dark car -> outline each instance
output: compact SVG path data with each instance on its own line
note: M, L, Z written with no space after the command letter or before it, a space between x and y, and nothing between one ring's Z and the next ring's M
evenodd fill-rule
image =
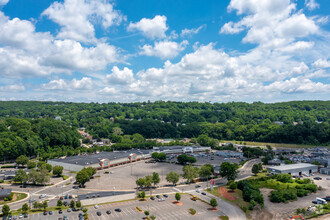
M59 214L62 214L64 212L61 210L59 210Z
M156 195L156 196L159 200L161 197L160 195Z
M98 211L97 214L99 216L103 215L102 214L101 211Z
M69 199L72 199L73 198L72 195L69 195Z
M151 196L153 197L150 197L151 200L155 200L155 197Z
M12 216L10 214L8 217L8 220L12 220Z
M320 177L314 177L314 180L322 180L322 178Z
M112 211L108 210L107 209L106 214L110 215L108 214L111 214L111 212Z
M206 193L204 192L200 193L203 195L206 195Z
M48 213L49 212L45 211L44 210L43 215L47 215Z
M322 199L325 199L323 200L330 201L330 197L326 197Z
M62 196L61 195L60 200L63 200L65 198Z
M162 195L166 198L168 198L168 195L166 194Z
M115 210L116 212L120 212L123 211L119 208L116 208Z
M195 188L197 188L202 187L200 185L196 185Z
M69 217L65 216L64 215L63 220L67 220L68 218Z
M49 211L49 215L52 215L54 213L51 211Z
M79 213L78 218L79 218L83 217L83 214L81 213Z
M58 220L63 220L63 218L61 217L59 217Z
M78 210L74 207L73 206L72 211L76 211Z
M65 205L63 206L67 206L68 204L68 202L66 200L63 204Z
M24 215L24 218L28 218L28 214L26 212Z

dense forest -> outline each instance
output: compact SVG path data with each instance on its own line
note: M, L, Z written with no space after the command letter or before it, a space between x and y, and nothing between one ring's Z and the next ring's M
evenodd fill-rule
M42 152L47 152L49 148L57 148L61 151L68 148L73 149L77 148L79 144L79 136L76 131L78 127L83 127L96 138L114 138L113 129L119 127L123 131L123 135L141 134L145 138L170 138L197 137L203 134L215 139L222 140L259 141L265 142L330 145L330 101L298 101L268 104L259 102L249 103L238 102L222 103L176 102L166 101L127 103L78 103L56 102L20 101L0 102L0 158L5 157L4 153L17 156L23 153L27 155L35 155ZM53 120L58 116L62 120Z

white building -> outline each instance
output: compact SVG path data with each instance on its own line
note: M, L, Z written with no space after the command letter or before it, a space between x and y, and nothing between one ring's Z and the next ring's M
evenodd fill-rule
M289 174L295 176L300 176L304 174L309 176L312 173L314 173L318 171L318 166L316 165L305 163L298 163L296 164L283 165L274 167L268 167L267 169L267 173L270 174Z
M226 157L232 157L243 158L243 153L234 151L224 150L222 151L216 151L216 155Z

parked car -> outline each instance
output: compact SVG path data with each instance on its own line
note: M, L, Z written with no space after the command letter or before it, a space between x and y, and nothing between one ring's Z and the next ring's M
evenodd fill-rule
M65 198L62 196L61 195L60 200L63 200Z
M54 213L51 211L49 211L49 215L52 215Z
M69 218L65 215L63 218L63 220L67 220Z
M156 195L156 196L159 200L161 197L160 195Z
M200 193L203 195L206 195L206 193L204 192Z
M162 195L166 198L168 198L168 195L166 194Z
M22 219L23 217L23 215L21 213L19 216L19 219Z
M78 210L74 207L73 206L72 211L76 211Z
M36 199L32 198L30 198L29 201L31 203L36 201Z
M330 197L324 197L326 198L321 198L327 201L330 201Z
M65 200L63 204L65 205L63 206L65 206L69 205L68 204L67 200L66 202Z
M312 179L318 180L322 180L322 178L320 177L315 177Z
M48 214L46 210L45 212L44 210L43 215L47 215Z
M61 210L59 210L59 214L62 214L64 212Z
M111 212L112 211L108 210L107 209L106 214L110 215L108 214L111 214Z
M69 199L72 199L73 198L72 195L69 195Z
M102 214L101 211L98 211L97 214L99 216L103 215Z
M199 185L195 185L195 188L200 188L202 186Z
M150 197L151 200L155 200L155 197L151 196L153 197Z
M120 212L123 211L119 208L116 208L115 210L116 212Z
M94 205L94 208L97 209L100 207L98 205Z
M71 212L71 209L69 208L68 207L67 212Z
M28 218L28 214L26 212L24 215L24 218Z
M198 193L200 193L200 190L198 189L195 191Z

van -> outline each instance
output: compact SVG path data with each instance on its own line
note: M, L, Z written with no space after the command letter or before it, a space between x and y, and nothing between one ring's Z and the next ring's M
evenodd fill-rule
M316 196L316 200L318 204L327 204L327 201L324 199L317 197Z

